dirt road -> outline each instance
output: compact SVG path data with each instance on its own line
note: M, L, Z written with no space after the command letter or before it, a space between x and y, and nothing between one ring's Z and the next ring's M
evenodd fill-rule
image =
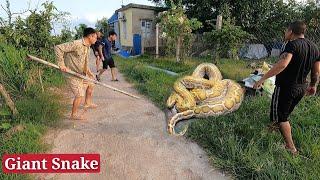
M96 87L94 94L94 102L100 106L96 109L88 111L86 121L71 121L67 119L63 120L64 127L58 130L50 131L45 139L46 142L52 145L52 149L50 153L101 153L101 174L50 174L37 176L38 178L45 179L61 179L65 180L72 179L92 179L96 180L101 179L120 180L124 179L137 180L161 180L183 180L212 179L216 180L229 178L213 168L209 165L208 159L203 150L196 144L187 140L183 137L174 137L167 134L166 129L166 122L164 113L144 97L139 100L134 99L101 87ZM119 82L110 82L110 70L102 77L102 82L138 95L138 93L132 85L125 81L121 74L119 76ZM69 108L71 109L71 96Z

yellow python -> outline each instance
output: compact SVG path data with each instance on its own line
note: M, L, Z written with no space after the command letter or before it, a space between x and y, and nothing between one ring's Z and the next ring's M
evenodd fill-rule
M182 132L178 133L175 132L175 126L179 121L195 117L199 118L211 116L218 116L233 112L239 108L242 102L244 94L240 85L233 81L228 79L222 80L222 75L218 68L213 64L207 63L203 63L196 68L191 76L186 76L178 80L174 84L174 91L168 99L167 102L167 107L170 111L171 117L168 121L168 133L175 135L183 135L187 129L186 127Z

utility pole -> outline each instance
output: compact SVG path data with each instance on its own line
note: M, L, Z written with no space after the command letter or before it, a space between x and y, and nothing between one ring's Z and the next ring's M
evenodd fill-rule
M220 50L220 43L219 41L216 45L215 51L214 64L216 64L218 62ZM222 28L222 16L220 15L218 15L216 19L216 30L221 30Z

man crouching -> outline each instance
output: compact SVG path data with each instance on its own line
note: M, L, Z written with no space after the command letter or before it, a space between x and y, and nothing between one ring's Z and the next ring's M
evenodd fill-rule
M66 72L68 69L75 72L89 77L94 80L94 76L90 70L88 66L89 56L89 52L90 46L94 44L97 40L97 36L96 31L92 28L86 28L83 33L83 37L82 39L62 44L55 46L55 52L58 64L62 72ZM92 103L92 96L94 84L85 80L79 78L65 73L66 80L72 91L75 97L73 103L71 118L73 120L84 120L85 118L83 117L84 113L78 115L78 109L84 96L85 96L84 108L95 108L98 106Z

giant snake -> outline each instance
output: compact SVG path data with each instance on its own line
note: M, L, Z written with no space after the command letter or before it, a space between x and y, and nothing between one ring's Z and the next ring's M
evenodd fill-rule
M187 128L178 133L175 130L175 125L180 121L192 118L200 118L212 116L218 116L227 114L237 110L241 105L244 95L243 90L240 85L233 81L228 79L222 79L221 71L213 64L207 63L203 63L196 68L191 76L186 76L176 81L173 87L174 91L167 100L167 107L170 111L171 116L168 120L168 133L175 135L184 135L187 129Z

